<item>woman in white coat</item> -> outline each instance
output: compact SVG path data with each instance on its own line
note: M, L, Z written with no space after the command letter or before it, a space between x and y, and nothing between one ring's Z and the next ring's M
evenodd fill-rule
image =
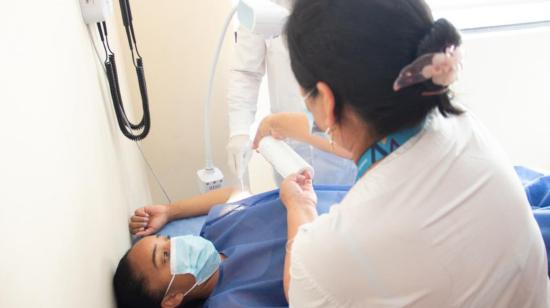
M351 153L359 172L357 182L341 203L334 206L329 214L317 217L316 198L309 174L291 175L281 185L281 196L288 214L288 239L285 263L285 290L292 307L548 307L549 296L546 258L543 241L521 186L508 159L494 139L469 111L452 103L449 87L455 79L460 62L460 35L448 21L441 19L434 22L428 6L421 0L297 0L287 25L287 37L292 69L301 88L307 106L319 127L328 131L334 143ZM283 129L272 122L263 123L258 139L268 132ZM293 137L292 129L287 128L286 137Z

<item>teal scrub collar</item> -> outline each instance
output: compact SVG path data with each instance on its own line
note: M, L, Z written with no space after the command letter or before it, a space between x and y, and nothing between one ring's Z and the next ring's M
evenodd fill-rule
M386 142L377 142L366 150L357 163L357 171L356 183L374 163L382 159L390 154L413 137L419 132L421 131L424 126L424 122L417 126L394 133L389 135L385 138Z

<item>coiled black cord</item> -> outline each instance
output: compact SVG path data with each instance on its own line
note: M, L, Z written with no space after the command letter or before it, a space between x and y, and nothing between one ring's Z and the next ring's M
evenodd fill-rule
M116 65L115 56L109 45L107 27L105 22L97 23L99 34L105 51L106 57L104 62L111 95L118 124L123 135L132 140L137 141L144 139L149 133L151 124L148 95L143 64L143 60L138 51L133 28L131 21L131 13L129 9L129 2L126 0L121 0L121 11L123 20L131 50L133 63L135 67L141 96L143 114L139 124L134 124L129 120L124 108L119 84L118 73ZM138 57L136 60L134 53L134 44ZM141 133L135 132L135 130L142 130Z

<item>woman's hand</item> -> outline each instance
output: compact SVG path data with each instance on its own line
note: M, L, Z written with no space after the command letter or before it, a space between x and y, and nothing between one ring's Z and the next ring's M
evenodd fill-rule
M311 175L306 171L301 174L294 174L287 177L282 183L280 187L280 198L287 210L293 209L299 207L315 207L317 203L317 197L313 188Z
M152 205L137 209L134 214L129 221L129 225L130 233L139 237L147 236L155 233L161 229L169 220L169 214L170 206L166 205Z
M263 119L258 128L253 144L253 149L257 149L262 138L267 136L271 136L276 139L284 139L288 138L301 141L306 140L310 135L310 129L308 120L306 114L300 113L285 112L283 113L278 113L267 116Z
M301 174L293 174L289 176L281 183L280 192L280 197L287 211L287 241L284 265L283 284L285 296L288 301L288 293L290 282L291 250L290 248L299 229L302 225L313 222L317 216L316 204L317 202L317 197L313 188L311 175L306 171Z

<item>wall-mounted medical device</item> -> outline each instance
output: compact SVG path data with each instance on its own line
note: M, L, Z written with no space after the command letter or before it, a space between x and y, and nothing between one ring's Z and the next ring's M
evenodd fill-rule
M202 192L222 187L224 178L223 174L213 163L210 130L210 123L209 119L214 78L218 61L225 37L233 16L237 15L242 26L254 33L264 36L266 39L278 36L282 31L290 12L286 9L268 0L239 0L228 15L224 23L224 27L218 40L218 43L210 69L210 76L207 95L205 99L204 108L204 128L205 164L205 168L197 171L199 187Z
M119 0L122 18L132 57L132 62L136 70L141 97L143 114L141 120L136 124L130 121L124 108L114 53L111 49L109 44L106 20L112 13L112 4L111 0L80 0L81 7L84 20L87 24L96 24L103 47L105 51L105 57L104 64L116 116L119 127L124 136L132 140L136 141L144 139L149 133L151 124L148 97L144 71L143 60L138 50L135 33L132 22L132 17L129 0Z
M86 24L94 24L105 21L112 15L113 11L113 7L112 0L80 0L80 3L84 20Z

